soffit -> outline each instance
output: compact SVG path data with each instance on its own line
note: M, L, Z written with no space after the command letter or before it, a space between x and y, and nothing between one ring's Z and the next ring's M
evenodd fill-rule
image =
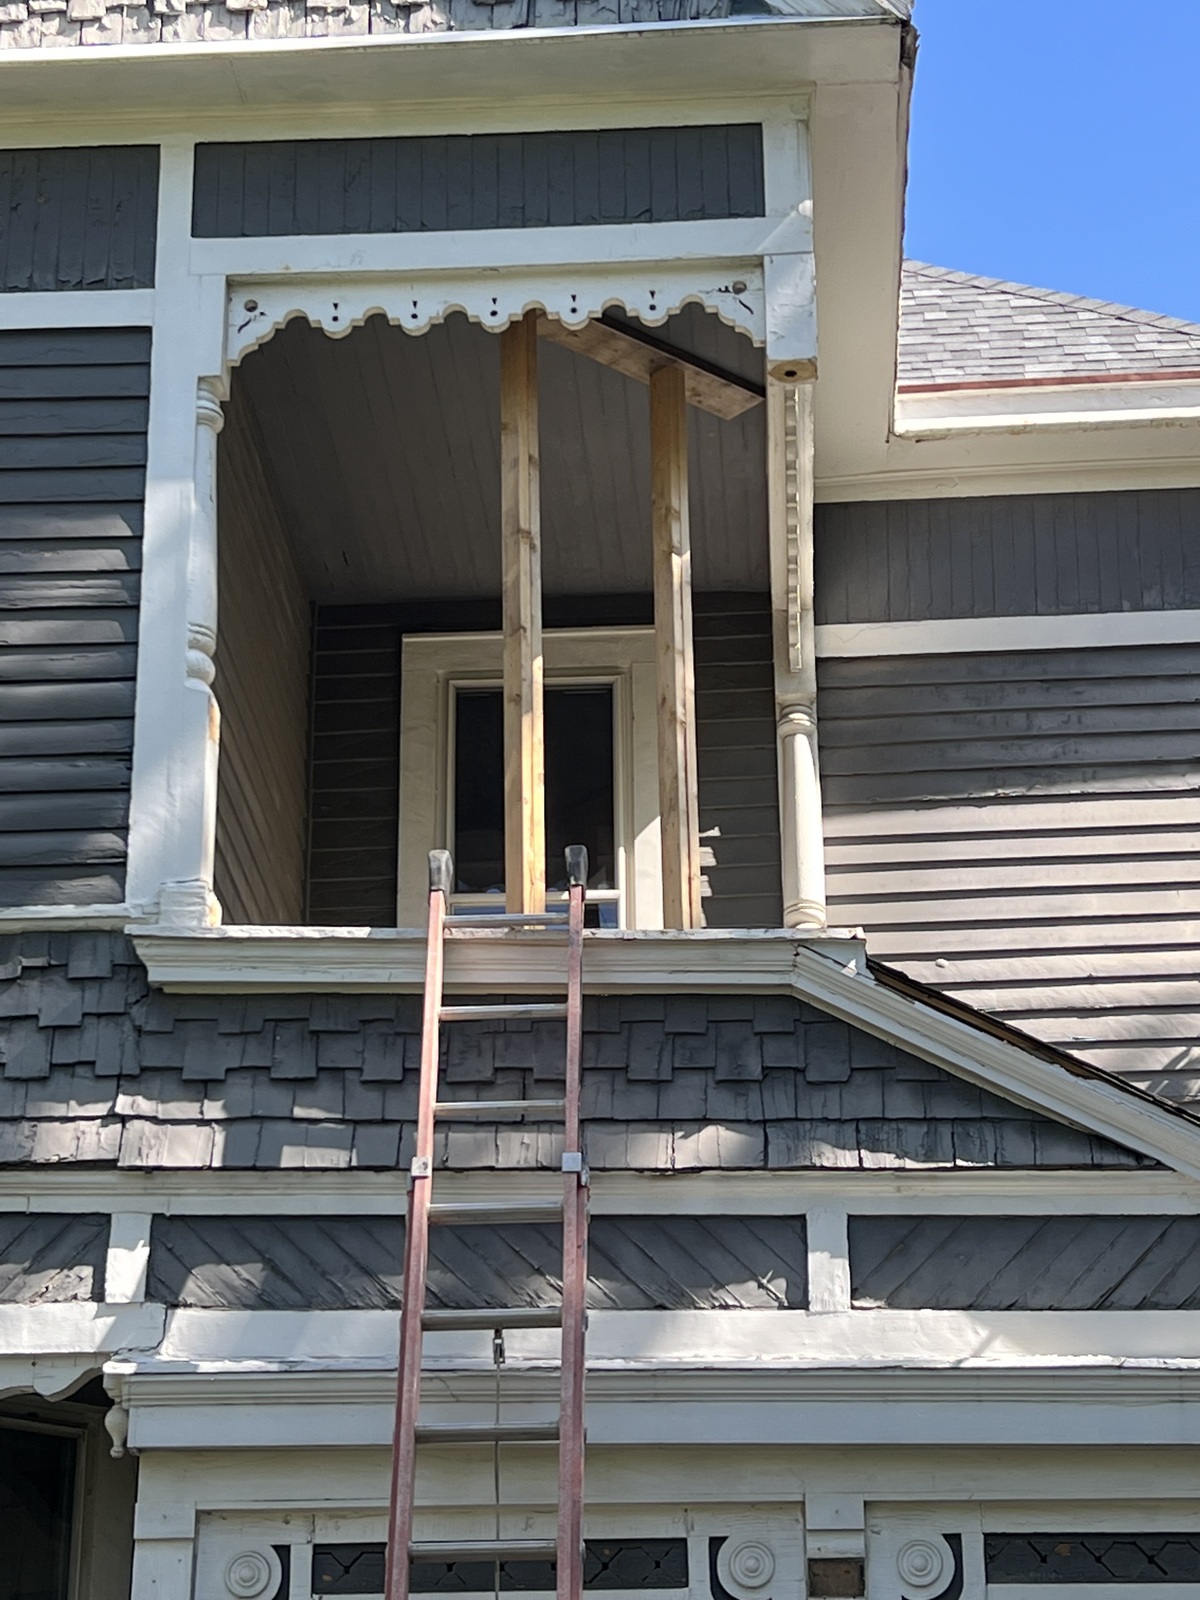
M247 357L232 378L250 404L310 599L328 603L498 596L500 584L499 339L457 315L416 338L376 317L338 340L296 320ZM646 593L652 588L648 390L644 385L552 343L540 342L543 581L548 594ZM764 408L759 406L728 422L691 408L689 415L694 582L700 590L767 589ZM726 369L762 381L762 352L699 307L687 307L656 334Z

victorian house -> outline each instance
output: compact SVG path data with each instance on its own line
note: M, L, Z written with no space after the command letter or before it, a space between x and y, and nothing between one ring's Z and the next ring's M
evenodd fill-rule
M1181 1600L1200 1595L1200 867L1200 326L901 259L907 128L917 38L904 0L5 0L0 19L0 1586L3 1600L280 1600L437 1593L698 1600Z

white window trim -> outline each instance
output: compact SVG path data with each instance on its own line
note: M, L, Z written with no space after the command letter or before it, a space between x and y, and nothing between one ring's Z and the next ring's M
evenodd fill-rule
M614 685L617 873L623 925L640 929L662 928L661 854L657 754L657 695L652 627L548 630L544 635L546 682L594 678ZM465 682L501 679L503 636L496 632L410 636L403 640L401 691L400 780L400 822L397 927L421 927L426 920L428 891L427 852L445 846L449 800L450 686Z

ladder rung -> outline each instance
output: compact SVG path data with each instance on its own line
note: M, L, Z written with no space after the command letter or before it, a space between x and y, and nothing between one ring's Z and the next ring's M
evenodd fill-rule
M520 1114L549 1118L565 1116L566 1102L562 1099L540 1100L454 1101L436 1103L434 1109L435 1118L449 1120L470 1119L481 1117Z
M459 928L493 928L501 930L517 928L566 928L568 917L565 911L561 912L489 914L485 913L454 915L446 920L445 929L450 933Z
M474 1309L464 1310L444 1308L425 1309L422 1319L423 1327L430 1331L486 1331L499 1329L514 1330L537 1328L556 1328L562 1325L562 1312L560 1307L514 1307L514 1308Z
M559 1437L559 1426L557 1422L550 1424L499 1423L483 1424L448 1424L418 1425L415 1431L416 1441L420 1444L450 1443L555 1443Z
M557 1003L503 1003L492 1005L481 1005L443 1006L439 1012L439 1020L449 1022L497 1020L561 1020L567 1017L567 1005Z
M562 1200L546 1201L434 1203L429 1208L430 1224L449 1225L482 1225L527 1222L558 1222L562 1216Z
M557 1546L555 1540L484 1540L486 1541L457 1542L425 1541L412 1543L409 1547L410 1559L415 1562L443 1562L448 1564L457 1562L554 1561L557 1555Z

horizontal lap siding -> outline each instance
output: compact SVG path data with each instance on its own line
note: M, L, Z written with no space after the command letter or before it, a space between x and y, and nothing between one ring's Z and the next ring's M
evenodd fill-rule
M202 144L196 150L193 231L196 237L312 236L345 233L392 233L676 221L761 216L765 208L761 126L749 125L699 127Z
M99 147L0 151L0 215L5 219L0 234L0 292L127 289L154 285L159 153L155 146Z
M1195 947L1200 927L1200 646L1158 646L1029 653L827 660L820 665L820 716L831 918L865 926L872 954L984 1010L1175 1098L1200 1096L1200 995L1195 982Z
M93 329L0 332L0 905L118 903L123 896L133 727L150 347L149 331Z
M827 624L1027 615L1058 615L1200 608L1200 489L969 498L817 506L815 515L817 622Z
M852 1217L848 1226L853 1305L913 1309L1132 1311L1200 1309L1200 1217L1019 1216L998 1217L910 1216L902 1217Z
M218 461L220 627L216 657L216 691L221 714L215 890L228 923L296 923L303 921L307 804L306 792L311 623L309 607L281 518L273 483L263 463L256 431L235 387L221 437Z
M768 598L754 594L721 596L698 594L694 601L694 639L699 809L705 921L709 927L779 927L783 923L771 621Z

